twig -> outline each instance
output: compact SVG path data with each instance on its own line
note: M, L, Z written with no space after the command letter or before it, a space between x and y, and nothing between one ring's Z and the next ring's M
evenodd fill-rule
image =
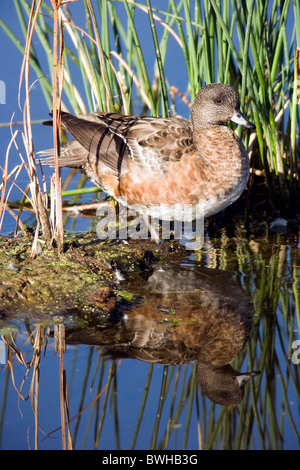
M61 4L61 0L51 0L52 5L54 12L53 43L53 129L54 149L55 187L55 234L58 250L61 254L63 250L63 223L62 210L61 187L60 172L59 167L60 145L61 117L60 111L61 109L61 99L63 75L63 51L64 47L63 42L63 37L61 20L61 16L59 16L59 8ZM58 46L58 25L60 33L59 64L57 63L58 57L57 52ZM59 74L59 83L57 83L57 71ZM58 101L57 98L58 92L59 94Z

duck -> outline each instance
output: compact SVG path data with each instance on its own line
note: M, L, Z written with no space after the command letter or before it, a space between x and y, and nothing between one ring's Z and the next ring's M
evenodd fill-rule
M131 116L109 112L96 112L83 117L77 117L67 112L61 111L61 127L74 138L62 146L58 166L74 168L84 173L103 191L125 207L133 209L144 216L151 216L161 220L194 220L199 217L206 218L223 210L239 198L246 186L249 178L250 168L248 154L242 142L234 131L226 125L229 120L248 129L255 129L255 125L242 114L237 91L230 86L222 83L212 83L201 88L192 104L190 120L180 117ZM54 166L53 149L43 151L42 163ZM52 125L52 121L45 121L44 125Z

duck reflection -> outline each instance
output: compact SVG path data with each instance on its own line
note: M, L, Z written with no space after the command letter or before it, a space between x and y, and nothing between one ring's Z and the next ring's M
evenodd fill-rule
M195 266L175 265L154 269L146 280L127 284L126 289L137 296L137 302L127 306L116 304L110 311L111 321L104 324L92 325L83 329L70 329L66 331L66 343L80 343L103 346L106 354L115 358L134 358L144 361L165 364L181 364L196 360L197 377L204 394L214 402L233 407L242 401L245 383L259 372L240 373L229 365L240 353L248 340L252 325L252 310L246 293L228 272ZM111 293L106 293L108 303L112 305L113 299ZM103 291L94 297L103 299Z

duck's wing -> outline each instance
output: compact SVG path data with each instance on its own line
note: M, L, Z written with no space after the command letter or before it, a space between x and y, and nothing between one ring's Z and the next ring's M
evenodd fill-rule
M113 113L97 113L79 118L68 113L61 112L62 126L75 139L62 148L62 161L65 160L65 166L82 167L89 157L93 156L120 175L126 168L126 161L133 158L140 167L149 168L155 172L163 172L166 162L179 160L182 155L193 148L190 121L180 118L156 118L144 116L129 116ZM44 151L43 156L48 155Z
M107 113L97 113L92 116L104 124L117 136L121 137L126 144L128 151L126 158L134 159L136 164L149 169L154 172L164 172L166 162L179 160L183 154L189 152L193 149L191 124L188 120L181 118L163 118L144 116L129 116Z

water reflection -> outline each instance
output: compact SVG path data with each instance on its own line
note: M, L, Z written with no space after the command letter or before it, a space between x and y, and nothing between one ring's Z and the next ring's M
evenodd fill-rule
M106 355L116 358L134 358L144 361L168 365L181 364L196 360L197 377L204 394L216 403L231 406L238 405L244 396L244 386L251 377L255 376L257 372L239 372L229 365L240 353L249 337L252 324L253 314L249 299L245 292L228 272L195 266L171 266L154 269L147 279L127 285L127 289L141 299L124 310L124 305L115 304L110 313L111 323L102 325L98 320L84 328L66 329L66 342L104 346ZM112 296L107 294L108 302L113 302ZM104 297L101 290L95 297Z
M88 302L93 298L96 307L106 304L109 317L83 312L79 315L69 311L64 320L49 311L46 318L28 311L14 320L1 316L1 337L5 346L0 366L0 449L42 448L47 449L245 449L298 449L300 444L299 425L299 361L293 361L300 323L299 294L299 250L297 246L263 240L259 242L225 241L223 250L219 243L204 254L201 262L212 269L201 267L197 264L154 269L150 275L119 284L120 288L134 294L134 302L121 301L112 290L98 290L89 297ZM206 397L208 387L217 376L217 391L220 395L220 373L228 371L229 382L235 384L231 362L237 372L261 370L261 374L248 382L244 389L244 397L238 406L219 406L215 396Z

